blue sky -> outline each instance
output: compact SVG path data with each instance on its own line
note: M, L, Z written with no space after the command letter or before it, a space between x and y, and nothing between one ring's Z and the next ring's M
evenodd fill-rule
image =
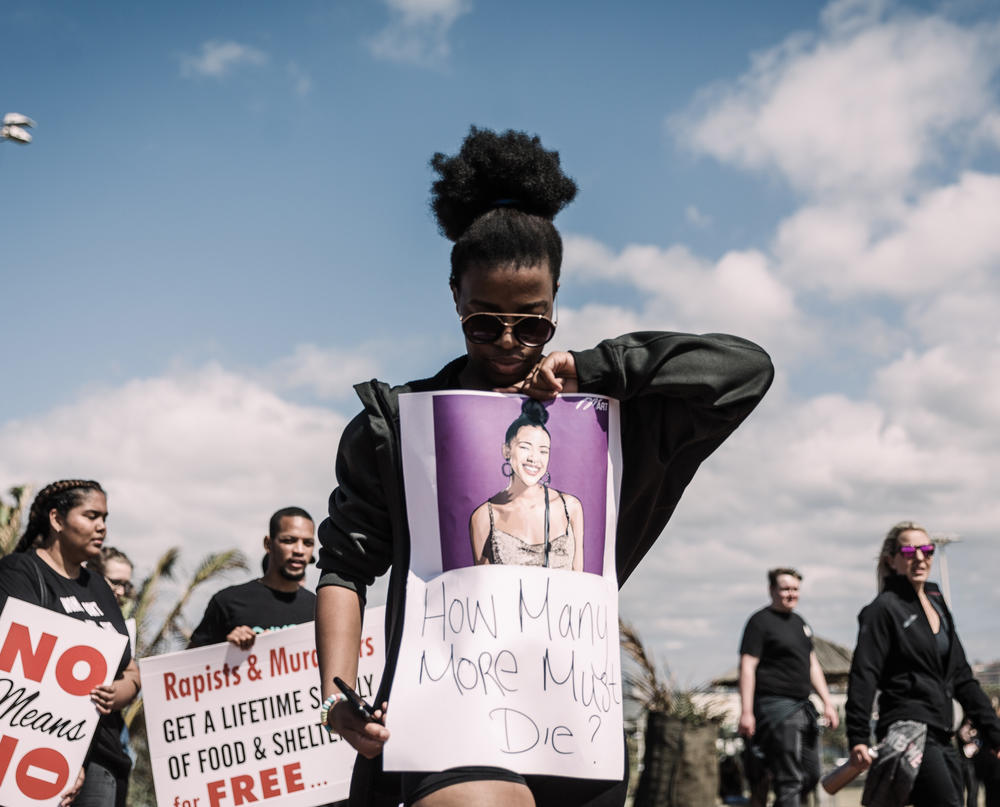
M374 56L369 43L392 22L391 10L378 3L303 3L294 10L261 3L221 5L207 15L201 4L144 8L104 3L84 12L73 4L40 4L25 12L8 9L3 25L5 57L22 68L0 85L10 109L28 108L42 124L33 147L4 155L5 184L16 182L18 203L3 226L24 242L13 291L32 300L63 278L70 287L53 302L52 318L73 320L82 306L93 310L86 339L127 377L160 369L179 353L198 361L208 355L249 363L282 355L299 342L343 344L370 332L372 308L391 311L396 300L413 303L406 320L415 330L445 341L426 368L459 346L446 318L448 295L439 267L446 266L448 243L438 235L426 209L430 154L456 148L469 124L532 129L558 148L583 190L560 224L586 232L613 246L694 238L718 254L726 247L685 222L684 211L690 203L711 206L716 217L733 205L720 190L742 180L677 157L664 131L664 113L688 100L692 73L713 79L739 68L747 53L774 35L760 21L740 21L741 40L700 36L742 4L705 4L695 19L640 4L578 4L570 21L558 7L532 3L473 8L456 19L447 34L448 57L428 55L419 65ZM193 61L227 45L238 48L216 75ZM749 234L746 217L735 210L728 237L738 244ZM55 384L78 383L90 373L73 360ZM27 365L59 361L57 337L43 355L14 359ZM2 404L22 413L37 406L35 395L13 395ZM811 4L774 4L775 18L793 22L789 15ZM777 187L768 191L768 207L780 207L784 193ZM21 326L32 316L30 306L18 306ZM284 316L273 309L279 299L289 304ZM143 335L122 343L122 332Z
M350 383L376 375L397 382L431 373L463 348L447 286L449 246L427 212L431 154L455 151L470 124L538 132L580 184L580 197L556 220L567 242L557 347L582 347L633 328L734 332L768 347L780 372L775 388L745 429L704 467L660 542L623 594L622 609L683 682L696 683L732 665L742 620L764 600L764 569L797 564L806 572L802 608L819 633L851 645L856 611L872 594L873 558L881 534L900 517L923 519L932 531L961 533L964 543L949 550L956 611L971 656L996 659L995 531L1000 347L997 336L1000 188L1000 18L994 5L902 2L484 3L477 0L352 0L343 2L169 4L40 2L0 7L0 112L21 111L39 122L31 146L0 145L2 277L5 389L0 399L0 486L79 475L100 478L112 493L113 538L146 567L164 545L182 544L191 564L206 548L257 547L268 513L291 499L322 513L340 429L356 408Z

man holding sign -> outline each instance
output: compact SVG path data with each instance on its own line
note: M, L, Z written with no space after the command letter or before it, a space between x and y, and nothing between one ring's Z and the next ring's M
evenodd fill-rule
M472 128L458 156L435 155L431 164L438 174L432 205L443 233L453 241L450 284L467 351L433 377L395 388L376 382L357 385L365 409L344 430L336 462L337 482L320 534L322 576L317 600L317 640L328 724L364 756L355 769L351 804L504 804L509 807L563 804L615 807L624 803L627 779L621 730L620 655L617 645L617 590L657 539L700 464L736 429L765 394L774 372L762 349L736 336L644 332L607 340L589 351L542 353L553 335L563 243L551 220L576 194L576 184L562 172L558 155L524 132L496 132ZM390 568L385 672L374 705L380 708L393 691L386 724L358 716L333 686L333 677L354 680L366 587ZM497 488L515 447L502 432L469 437L478 422L497 419L521 400L488 392L519 393L552 403L571 432L532 448L552 455L520 459L528 497L508 508L518 490ZM573 701L565 720L554 720L553 705ZM513 546L514 565L493 563ZM454 707L457 702L475 706L474 717ZM486 461L470 456L486 445ZM492 467L492 479L480 476L480 467Z
M18 599L99 627L122 640L107 683L102 681L85 690L101 718L84 764L85 778L74 802L75 807L125 807L131 761L119 742L124 723L120 711L136 697L140 687L138 670L130 655L125 624L114 595L102 576L83 565L98 558L106 535L107 499L99 483L89 480L61 480L41 489L31 506L27 528L14 552L0 560L0 606ZM50 697L59 697L59 690L76 690L72 684L67 688L66 668L55 665L56 687L48 687L50 671L46 661L54 655L53 643L72 633L63 628L36 638L31 622L27 626L9 625L10 633L4 633L0 664L0 675L13 674L15 657L20 657L20 665L29 681L20 691L11 676L6 694L24 699L3 713L7 723L0 730L29 726L41 733L38 741L70 740L74 749L81 742L83 724L75 721L54 709L47 721L45 710L38 705ZM0 768L11 761L9 746L0 747ZM99 679L96 656L90 660L95 681ZM73 785L65 797L71 796L77 788ZM75 771L68 784L77 779ZM28 692L34 685L36 696Z
M313 621L316 595L301 586L307 567L313 560L315 526L311 516L301 507L286 507L274 512L269 523L269 531L262 541L268 558L266 571L262 577L243 584L229 587L217 592L209 602L202 620L192 634L188 647L193 648L228 641L244 650L250 650L258 633Z

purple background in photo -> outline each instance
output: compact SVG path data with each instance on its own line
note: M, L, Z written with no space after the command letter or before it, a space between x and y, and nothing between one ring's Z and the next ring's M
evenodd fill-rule
M469 533L469 520L474 509L506 487L507 480L502 473L504 439L507 428L521 413L522 398L461 395L438 395L433 400L439 516L443 571L474 565ZM549 465L552 488L575 496L581 501L584 515L584 571L603 575L608 459L608 412L593 407L575 408L586 396L565 396L547 404L549 416L546 426L552 438Z

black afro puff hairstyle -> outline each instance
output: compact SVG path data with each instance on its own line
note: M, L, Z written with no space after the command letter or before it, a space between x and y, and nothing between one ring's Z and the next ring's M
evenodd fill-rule
M453 242L451 283L455 286L466 267L477 264L525 266L545 261L557 282L562 256L562 240L551 221L559 211L573 200L577 192L576 183L562 172L558 152L544 149L538 137L512 130L500 133L472 126L458 154L452 157L437 152L429 163L440 178L433 183L431 205L442 233Z

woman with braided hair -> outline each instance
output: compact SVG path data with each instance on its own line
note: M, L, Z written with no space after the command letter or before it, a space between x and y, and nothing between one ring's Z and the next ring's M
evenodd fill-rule
M562 172L558 153L544 149L538 138L518 131L495 132L472 127L457 156L435 154L430 165L440 178L433 184L432 205L442 233L452 241L450 287L465 341L465 353L431 377L395 388L376 381L356 386L365 408L344 430L336 461L337 487L330 496L329 517L319 526L321 572L315 617L326 725L360 752L351 787L351 805L404 803L421 807L464 805L618 807L624 803L628 776L612 781L521 774L510 769L482 766L391 774L382 770L381 753L390 733L381 721L395 673L401 641L410 550L402 476L398 396L409 392L472 390L520 393L543 401L574 392L601 394L620 400L622 460L621 495L615 544L618 582L622 585L659 535L700 463L727 438L762 398L774 375L768 355L754 344L733 336L643 332L606 340L591 350L543 353L556 328L555 305L562 259L562 240L552 220L576 195L576 184ZM376 699L376 720L366 721L353 711L333 684L333 677L355 681L366 587L391 568L386 608L387 648L384 671ZM449 730L444 715L440 725L426 726L429 735Z
M127 635L127 629L114 594L101 574L87 568L87 562L99 559L106 535L107 505L106 495L99 483L91 480L61 480L44 487L32 503L27 527L13 553L0 560L0 606L12 597ZM138 669L126 644L113 684L94 688L90 696L101 716L77 784L63 796L62 804L77 807L125 807L131 763L119 741L124 722L120 711L135 698L140 688Z

